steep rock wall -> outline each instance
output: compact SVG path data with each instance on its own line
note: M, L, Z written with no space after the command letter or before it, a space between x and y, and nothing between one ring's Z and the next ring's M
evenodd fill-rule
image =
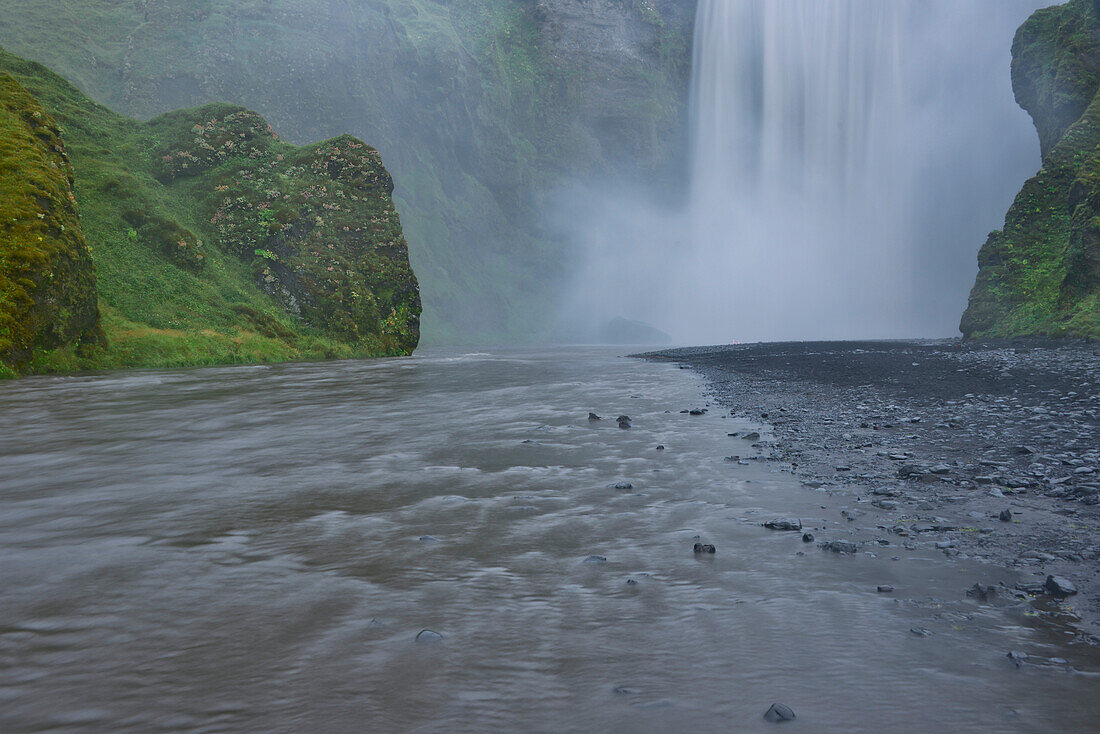
M231 99L258 111L295 142L323 139L348 131L378 147L393 173L415 267L424 287L427 329L439 340L468 341L522 338L533 333L571 266L564 248L541 225L546 202L567 180L613 176L651 177L663 169L678 145L689 71L694 0L376 0L368 3L339 0L140 0L136 2L44 0L0 0L0 44L58 68L94 98L143 119L177 108Z
M1100 3L1095 0L1072 0L1066 4L1037 11L1019 30L1013 45L1012 77L1017 100L1031 115L1039 133L1044 163L1037 175L1026 183L1007 214L1004 230L992 232L979 254L979 273L960 327L966 337L1006 337L1023 335L1100 337L1100 94Z

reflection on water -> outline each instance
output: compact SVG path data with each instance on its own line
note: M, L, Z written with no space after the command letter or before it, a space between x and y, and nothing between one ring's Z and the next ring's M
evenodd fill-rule
M1033 627L1022 613L975 605L962 592L977 579L995 583L1000 572L893 545L855 556L838 556L801 543L798 533L766 532L759 523L778 515L798 515L823 538L848 538L835 506L763 461L724 461L757 451L727 433L749 429L714 407L703 417L678 412L704 404L705 385L690 372L619 358L605 350L424 355L410 360L122 374L0 383L0 729L270 731L424 731L547 730L666 731L689 726L738 731L768 730L760 716L774 700L787 703L811 731L1095 731L1097 679L1067 671L1100 669L1093 650L1072 645L1065 630ZM1068 659L1065 666L1016 669L1004 655L1013 649ZM719 548L714 556L691 553L696 537ZM413 642L423 628L443 635L435 643ZM620 431L613 418L631 415L634 428ZM893 596L875 593L878 583L896 586ZM589 410L611 420L588 422Z

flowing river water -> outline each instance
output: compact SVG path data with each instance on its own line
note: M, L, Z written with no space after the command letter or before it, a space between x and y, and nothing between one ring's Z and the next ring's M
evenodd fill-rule
M1013 581L1008 572L893 545L842 556L759 526L775 516L798 515L822 539L847 537L834 498L805 488L733 433L767 428L738 422L716 404L702 417L679 412L706 404L706 384L690 371L628 359L602 348L470 354L431 352L406 360L143 372L0 383L0 731L572 731L771 730L760 716L776 700L796 710L795 730L822 732L1094 732L1100 708L1097 652L1020 610L978 605L963 593L976 579ZM1064 664L1016 667L1004 656L1009 649L1066 659ZM697 541L716 544L715 555L692 553ZM629 431L615 425L619 413L634 419ZM425 628L443 639L415 641ZM610 420L588 422L589 410Z

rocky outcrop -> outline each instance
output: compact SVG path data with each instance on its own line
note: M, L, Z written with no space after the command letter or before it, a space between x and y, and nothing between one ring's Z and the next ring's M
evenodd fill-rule
M1004 230L992 232L979 254L979 273L960 327L966 337L1007 337L1023 335L1100 338L1100 94L1100 3L1095 0L1072 0L1066 4L1037 11L1019 30L1013 45L1012 79L1018 103L1032 116L1038 131L1043 155L1042 170L1026 183L1007 214Z
M59 126L36 99L10 75L0 72L0 373L25 369L40 351L92 343L101 340L94 265L78 218L74 188L74 172L63 143Z

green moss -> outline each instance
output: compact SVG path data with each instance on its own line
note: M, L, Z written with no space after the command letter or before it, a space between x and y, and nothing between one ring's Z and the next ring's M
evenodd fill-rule
M1013 81L1018 100L1032 116L1039 132L1044 156L1042 170L1025 184L1006 216L1005 229L992 233L979 254L979 273L960 327L966 337L1008 337L1024 335L1100 338L1100 314L1097 309L1100 286L1100 94L1100 20L1093 0L1074 0L1064 5L1037 11L1018 31L1013 49Z
M73 188L74 174L62 141L60 128L34 97L11 76L0 71L0 363L6 364L5 372L26 367L36 351L67 345L85 345L100 340L94 269L78 216Z
M391 195L393 185L377 151L348 136L301 148L280 141L263 117L237 106L215 105L175 112L145 123L124 118L96 104L45 68L0 51L0 69L25 86L62 125L75 176L75 198L81 212L68 231L83 232L95 263L107 344L93 349L68 347L72 340L37 345L25 355L25 371L55 372L122 367L158 367L336 357L411 354L419 338L420 293Z

